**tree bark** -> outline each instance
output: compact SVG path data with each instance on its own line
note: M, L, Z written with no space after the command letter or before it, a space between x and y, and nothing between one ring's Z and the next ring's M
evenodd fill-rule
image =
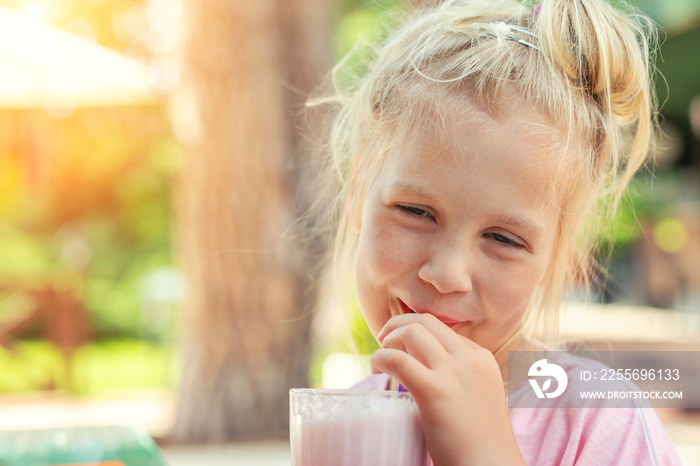
M315 281L312 271L318 258L305 252L296 235L288 234L290 226L309 203L299 192L310 168L295 116L302 108L308 92L318 84L329 63L329 20L326 0L183 0L184 36L181 64L181 83L173 98L174 119L178 119L185 152L176 201L177 231L181 265L187 278L187 296L183 315L181 376L173 441L198 442L281 437L288 433L288 389L307 385L311 315L316 304Z

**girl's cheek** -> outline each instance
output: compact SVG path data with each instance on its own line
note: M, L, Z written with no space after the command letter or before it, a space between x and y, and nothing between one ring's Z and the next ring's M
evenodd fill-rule
M392 275L405 269L411 265L416 249L416 245L403 235L392 228L378 226L370 234L372 235L368 239L367 249L368 257L374 268L376 273L380 276Z
M539 276L527 263L516 263L500 267L498 271L487 275L488 280L484 284L492 288L491 296L497 301L496 305L501 309L511 309L515 310L525 307L536 289L539 282Z

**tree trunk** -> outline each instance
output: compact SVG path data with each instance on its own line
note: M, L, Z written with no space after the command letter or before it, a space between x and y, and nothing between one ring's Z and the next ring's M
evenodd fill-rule
M288 235L289 227L308 202L298 194L308 166L296 118L310 90L317 85L329 62L329 21L326 0L183 0L184 36L181 65L181 84L173 99L175 125L186 151L176 201L180 258L188 283L183 319L181 376L173 441L199 442L282 437L288 433L288 389L307 385L310 321L316 302L312 255L306 254L295 235Z

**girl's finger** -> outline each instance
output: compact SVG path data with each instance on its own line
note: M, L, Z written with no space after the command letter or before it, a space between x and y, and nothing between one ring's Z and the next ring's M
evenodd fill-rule
M381 348L374 352L371 358L371 367L373 373L385 373L395 378L412 393L419 393L426 390L426 386L430 384L435 378L434 372L429 369L416 359L405 352L398 349L388 348Z
M434 334L432 330L423 325L423 323L418 321L414 321L393 330L383 338L382 344L382 348L387 349L394 349L406 352L425 366L431 369L436 369L440 363L445 361L449 356L443 344Z
M385 337L396 329L415 322L418 322L431 332L449 353L454 354L458 353L466 345L473 348L479 348L479 345L464 337L459 335L449 327L434 316L430 314L404 314L392 317L376 336L381 345Z

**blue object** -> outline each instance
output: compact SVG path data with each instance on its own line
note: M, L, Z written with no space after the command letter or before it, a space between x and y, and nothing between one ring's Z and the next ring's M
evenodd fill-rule
M168 466L154 440L144 431L130 427L118 426L99 426L5 431L0 431L0 466L31 466L97 462L115 460L119 460L127 466Z

